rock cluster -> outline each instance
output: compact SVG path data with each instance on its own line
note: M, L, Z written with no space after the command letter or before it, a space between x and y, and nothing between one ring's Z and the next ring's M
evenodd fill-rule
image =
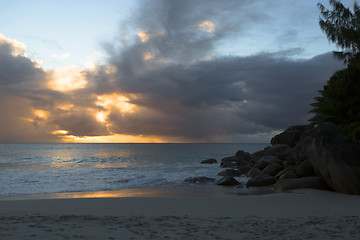
M360 194L360 144L351 140L340 128L331 123L324 123L315 128L311 128L306 125L293 126L271 139L271 145L262 150L252 154L239 150L234 156L221 159L220 167L227 169L217 174L224 177L215 182L220 185L234 185L241 184L233 178L245 174L249 177L245 187L265 186L274 185L275 189L279 191L300 188L331 189L338 192L352 194Z

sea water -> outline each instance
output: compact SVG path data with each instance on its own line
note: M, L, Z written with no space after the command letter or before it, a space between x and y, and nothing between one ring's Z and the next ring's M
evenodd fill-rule
M40 144L0 144L0 196L9 196L18 195L75 192L118 190L132 188L159 187L163 186L172 187L186 185L185 178L203 176L211 178L218 178L217 174L222 170L218 164L200 164L201 161L210 158L215 158L220 162L221 158L234 155L237 150L241 149L251 153L264 148L268 144L161 144L89 144L44 143Z

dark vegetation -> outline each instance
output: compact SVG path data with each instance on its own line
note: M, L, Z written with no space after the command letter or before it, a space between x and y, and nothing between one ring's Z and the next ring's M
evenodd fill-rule
M313 126L317 125L324 122L332 122L341 127L347 134L353 138L359 137L360 129L360 9L355 1L352 11L343 5L340 1L334 0L329 1L333 9L329 10L319 3L318 5L321 11L321 15L319 23L321 29L326 33L328 40L336 44L342 51L335 51L334 55L345 62L346 68L335 73L330 79L320 92L320 96L315 98L316 102L311 104L313 108L310 112L315 115L309 120Z

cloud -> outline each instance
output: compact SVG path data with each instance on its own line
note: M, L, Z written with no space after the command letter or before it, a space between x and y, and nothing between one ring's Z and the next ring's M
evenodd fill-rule
M119 78L117 89L121 89L120 94L133 94L137 97L130 98L130 102L140 108L136 112L126 114L116 111L110 113L109 117L112 132L127 134L142 134L168 136L180 136L189 139L207 141L219 140L229 135L270 134L274 131L283 129L290 125L306 123L309 117L307 113L310 109L309 105L317 94L317 90L323 86L335 70L343 67L342 63L333 58L331 53L323 54L307 60L293 60L283 57L283 53L274 53L270 54L260 54L248 57L232 57L215 59L190 65L169 65L158 68L145 69L131 78Z
M23 85L23 87L33 87L36 85L40 85L44 80L44 72L37 67L37 63L33 61L26 57L25 50L25 45L15 40L9 39L0 34L0 86L2 87L2 91L5 87L8 91L12 91L16 92L17 90L16 85ZM31 85L27 84L31 81Z
M53 113L53 117L49 124L57 125L58 129L62 129L66 130L68 135L79 136L77 137L92 136L101 136L109 134L105 126L100 124L94 117L94 113L91 111L86 111L66 111Z
M216 28L216 27L213 22L206 20L201 22L198 25L199 29L200 29L207 32L215 32Z
M83 88L85 88L87 84L87 82L83 73L82 72L78 67L74 66L69 66L63 68L51 71L50 70L48 75L50 79L48 81L48 85L51 89L61 91L65 91Z
M0 142L18 142L57 141L57 139L47 133L48 129L46 125L42 129L37 123L40 119L35 113L36 108L34 106L36 99L42 99L43 95L38 93L45 91L42 86L46 83L46 73L38 67L36 62L32 61L26 57L25 50L25 45L14 40L9 39L0 34L0 110L1 114L0 137Z
M266 21L267 15L262 11L255 8L251 11L247 11L249 7L255 5L258 1L252 1L248 0L240 1L233 0L223 1L210 0L205 2L199 1L183 0L185 1L142 1L139 9L132 19L135 19L128 25L137 32L134 45L126 44L124 50L120 52L110 48L110 55L112 55L112 62L125 64L124 58L128 62L133 61L133 65L142 64L137 60L145 52L151 52L166 61L189 62L200 59L209 54L213 49L216 43L245 31L254 24ZM122 40L118 45L123 45ZM126 32L119 35L127 35ZM129 65L124 65L125 69Z
M282 129L294 124L305 124L308 118L309 105L317 94L317 91L335 71L343 67L342 63L334 59L330 53L317 56L311 59L295 60L292 56L297 55L302 49L292 49L271 53L261 53L243 57L236 56L204 58L212 52L218 42L244 32L252 25L261 23L268 18L263 12L251 11L246 13L247 8L260 1L210 1L204 6L198 1L152 1L151 4L143 4L134 27L140 29L142 34L138 40L117 51L109 52L109 63L115 70L110 75L101 70L96 73L89 73L88 77L92 80L94 91L100 94L115 92L129 96L129 102L139 107L137 111L126 114L113 110L108 116L110 131L121 134L141 134L167 136L177 136L198 141L217 141L231 135L238 136L237 141L241 141L241 136L261 134L270 134L274 131ZM147 32L162 32L163 34L153 37Z
M174 1L145 1L140 7L128 27L132 31L119 33L121 40L124 35L134 34L126 43L116 41L105 44L107 51L107 62L102 65L92 64L91 69L68 68L61 73L51 70L44 70L25 55L25 47L0 35L0 109L4 118L0 127L0 141L59 141L65 137L74 136L78 137L119 135L150 136L159 139L180 139L184 141L208 141L212 142L231 141L267 141L274 131L282 130L290 125L306 123L309 116L310 104L317 93L335 71L343 68L343 64L327 53L308 59L299 59L299 54L303 49L293 48L275 52L259 52L250 56L218 56L215 52L222 41L229 41L235 36L248 33L250 27L265 23L268 19L262 8L255 8L261 1L246 0L242 1L234 0L222 1L208 0L205 5L202 1L192 0Z
M87 90L83 91L84 85L81 73L78 69L70 68L63 71L61 77L67 77L67 88L61 88L61 83L59 88L51 88L54 78L54 71L45 71L38 66L37 63L26 57L24 45L14 40L12 40L0 35L0 108L1 114L0 137L0 142L39 142L60 141L59 137L51 133L57 130L67 130L69 135L74 134L78 136L89 135L107 135L106 127L97 121L94 112L99 108L95 103L98 99ZM61 78L57 77L56 81L61 81Z

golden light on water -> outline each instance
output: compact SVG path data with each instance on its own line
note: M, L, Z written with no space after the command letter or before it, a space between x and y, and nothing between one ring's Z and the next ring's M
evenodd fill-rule
M210 32L214 32L216 30L216 26L215 25L212 21L207 20L200 22L198 25L199 29L203 31Z
M96 164L90 163L83 163L82 165L83 167L100 168L124 168L128 167L128 164L123 162L119 162L115 163L94 163ZM54 168L69 168L76 167L76 163L75 165L74 162L66 160L54 160L56 161L51 161L51 163L48 163ZM62 156L60 152L58 156Z
M84 73L80 72L82 71L76 67L72 66L57 70L54 70L51 75L50 81L48 83L48 87L53 90L60 91L69 91L84 88L86 87L87 83Z
M119 162L113 163L113 162L111 163L99 163L91 164L91 167L94 168L124 168L129 167L129 164L125 162Z

